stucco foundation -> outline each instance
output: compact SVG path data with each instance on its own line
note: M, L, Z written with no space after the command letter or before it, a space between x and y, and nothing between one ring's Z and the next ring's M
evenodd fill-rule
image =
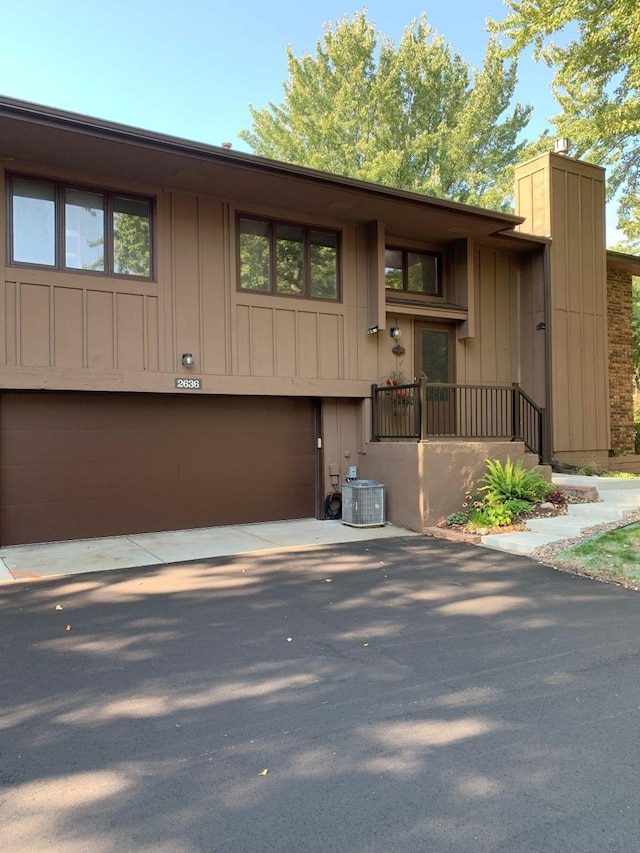
M485 472L487 459L498 459L504 463L508 457L514 462L521 460L527 468L535 467L538 458L526 452L521 442L481 442L425 441L421 442L375 442L367 445L367 453L360 459L360 474L362 478L376 480L386 485L386 517L391 523L421 532L460 508L467 492L472 491ZM545 473L549 470L542 467L541 471Z

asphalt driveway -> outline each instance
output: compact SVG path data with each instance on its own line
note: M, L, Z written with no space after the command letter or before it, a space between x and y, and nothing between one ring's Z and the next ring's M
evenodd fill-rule
M569 576L530 561L472 547L410 537L88 575L0 587L0 849L5 853L138 853L312 853L440 853L477 851L606 853L640 850L637 792L640 779L640 597L637 593Z

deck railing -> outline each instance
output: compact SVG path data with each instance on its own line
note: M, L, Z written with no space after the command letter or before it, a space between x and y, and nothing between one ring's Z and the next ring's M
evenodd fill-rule
M372 386L373 440L421 440L438 437L465 440L485 440L506 439L523 441L528 450L544 459L544 409L540 408L525 394L517 383L507 386L465 385L421 381L416 383L390 386Z

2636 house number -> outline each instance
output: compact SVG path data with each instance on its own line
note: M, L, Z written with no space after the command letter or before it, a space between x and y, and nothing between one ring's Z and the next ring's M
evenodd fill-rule
M198 378L175 378L175 389L183 389L194 390L201 389L202 385L202 380Z

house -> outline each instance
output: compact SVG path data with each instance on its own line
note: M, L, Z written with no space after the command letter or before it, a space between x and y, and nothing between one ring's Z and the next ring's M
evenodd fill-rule
M604 174L599 168L550 153L517 170L518 216L457 204L5 98L0 99L1 181L6 200L0 309L0 540L3 545L323 515L325 496L341 485L351 465L360 476L386 482L388 519L418 530L455 508L488 456L609 464L612 439L607 321L607 257L604 246ZM640 259L609 255L612 281L624 293ZM399 389L384 379L399 368L410 380L398 413ZM616 427L624 454L634 426L623 412Z

